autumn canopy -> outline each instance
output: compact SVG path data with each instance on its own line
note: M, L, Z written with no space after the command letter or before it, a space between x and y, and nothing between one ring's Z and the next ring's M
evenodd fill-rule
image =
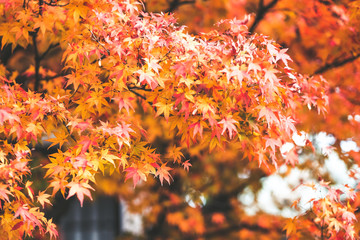
M359 105L357 90L350 80L339 82L332 81L333 75L324 78L321 74L356 60L358 48L356 42L357 30L351 24L357 21L356 5L314 2L312 16L301 16L302 22L295 22L303 9L285 1L259 1L257 14L251 15L239 5L241 15L234 15L230 8L223 10L223 6L234 4L230 1L215 5L214 1L190 3L179 16L195 9L204 14L202 25L198 19L190 19L189 28L179 24L173 14L162 13L160 8L173 12L183 4L176 0L166 7L163 3L109 0L73 1L35 0L0 0L0 38L1 42L0 89L0 239L19 239L37 234L55 239L58 235L53 219L45 217L45 211L60 194L66 199L76 196L82 205L85 199L92 199L95 189L107 194L119 194L132 205L134 199L142 199L141 209L151 209L148 215L144 215L145 222L152 231L158 227L165 237L173 238L178 230L184 236L204 238L235 223L236 236L254 240L258 230L272 239L280 238L282 231L295 239L310 233L312 237L320 239L355 239L356 186L346 186L347 191L333 188L328 181L330 176L313 172L319 179L319 186L327 190L324 198L313 198L311 213L286 220L278 217L279 222L273 229L254 217L247 217L237 198L249 185L254 192L259 191L261 179L276 172L280 166L285 166L289 175L292 168L307 169L314 168L302 155L324 165L324 159L308 138L303 147L294 143L293 136L303 130L313 135L322 131L333 134L337 141L333 151L341 153L340 141L353 137L346 124L358 126L358 121L352 121L360 111L352 105L345 105L343 109L344 125L338 123L338 103L348 96L352 98L345 104ZM316 32L308 21L315 21L319 11L330 21L338 21L329 30L333 48L337 48L337 55L328 52L329 44L314 41ZM273 18L278 17L277 35L263 18L269 9L274 9ZM207 197L207 204L198 204L196 208L189 207L184 199L190 195L196 203L197 194ZM341 155L349 169L359 158L357 151ZM350 56L346 55L339 44L345 41L354 48ZM350 79L355 67L341 78ZM346 134L337 132L339 126L345 126ZM238 175L248 173L248 180L241 179ZM205 17L215 12L219 19ZM259 26L266 35L253 31ZM315 48L313 54L303 50ZM306 182L307 187L317 187ZM290 55L294 53L294 64ZM354 179L357 171L352 170ZM334 34L343 31L339 37ZM116 181L115 188L109 188ZM279 38L278 43L271 38ZM334 74L340 77L341 71Z

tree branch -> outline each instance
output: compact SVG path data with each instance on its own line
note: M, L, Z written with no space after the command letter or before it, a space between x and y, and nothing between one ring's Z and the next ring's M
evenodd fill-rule
M40 79L39 68L40 70L40 64L41 58L39 54L36 40L37 34L37 32L35 32L32 36L35 58L34 56L35 66L35 78L34 91L37 91L39 87Z
M233 225L219 229L212 231L206 232L203 236L203 237L208 238L219 236L223 236L229 233L229 232L236 231L243 229L246 229L257 232L265 233L265 234L269 233L273 231L279 232L279 233L283 232L281 228L277 228L273 227L271 229L262 227L256 224L241 223L239 224Z
M49 81L50 80L61 77L64 77L64 75L60 73L58 74L57 74L53 76L47 76L40 80L42 80Z
M52 0L49 2L44 2L46 5L51 6L63 7L69 5L70 2L65 4L61 4L57 3Z
M169 13L174 11L178 8L183 5L190 4L194 4L195 2L195 0L187 0L183 1L177 0L173 0L170 4L169 8L164 12Z
M129 91L133 93L144 100L146 100L146 97L142 95L130 88L129 87Z
M44 4L43 0L39 0L39 15L42 16L43 10L43 4Z
M360 53L359 53L355 55L344 59L342 60L336 60L331 63L328 63L321 67L316 70L312 75L322 74L323 73L327 71L335 68L340 67L346 64L354 61L360 57Z
M40 56L40 60L44 59L45 56L53 49L61 45L59 44L61 43L57 43L55 44L51 44L45 52Z
M256 17L252 25L250 26L249 31L251 33L253 33L257 26L260 22L265 16L269 10L275 6L277 4L278 0L272 0L268 5L264 6L264 4L263 0L260 0L259 2L259 6L256 15Z

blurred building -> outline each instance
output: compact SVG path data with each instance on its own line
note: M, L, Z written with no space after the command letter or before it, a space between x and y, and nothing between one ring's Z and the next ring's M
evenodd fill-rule
M84 201L83 207L81 207L79 201L74 197L68 200L62 201L58 201L51 213L54 217L58 227L60 238L62 240L113 240L123 235L129 235L136 236L142 234L142 224L140 215L129 213L125 204L115 197L104 196L100 196L92 201Z

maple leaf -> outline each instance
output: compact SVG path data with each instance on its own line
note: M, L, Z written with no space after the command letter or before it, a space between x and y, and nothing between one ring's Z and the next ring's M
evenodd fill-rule
M168 120L170 115L170 111L172 110L174 103L169 103L171 104L159 102L153 105L157 107L157 111L156 116L158 116L162 114L164 114L165 119Z
M332 218L329 224L329 228L335 228L333 229L337 232L341 231L340 230L343 226L343 224L334 218L333 220Z
M267 49L268 51L271 56L275 55L275 57L278 53L277 46L276 48L273 44L273 41L269 40L267 40L263 43L267 46Z
M247 73L241 70L237 67L232 67L231 70L232 70L229 77L232 78L230 77L236 76L240 85L241 85L242 81L244 78L245 77L250 78Z
M137 70L139 71L134 72L139 74L139 82L140 84L144 84L147 83L153 91L158 85L158 82L154 79L153 74L153 72L145 72L142 70Z
M354 229L354 226L350 224L349 224L345 226L345 230L346 236L352 240L356 239L355 238L355 235L356 233Z
M266 148L269 147L271 148L273 153L275 153L276 149L276 147L280 148L281 146L281 141L279 139L267 138L265 145Z
M229 134L229 136L231 140L234 133L236 134L237 132L236 126L233 124L238 123L230 116L228 116L221 120L218 124L222 124L223 126L223 130L221 134L223 135L227 129Z
M182 160L180 159L184 157L184 156L182 152L181 151L182 148L180 147L175 146L177 145L173 145L172 149L168 151L168 156L171 158L173 158L174 162L179 162Z
M81 148L81 153L83 153L87 152L89 148L92 149L94 149L92 148L98 146L98 144L96 140L99 138L97 137L90 138L87 136L82 136L80 139L79 144L84 145Z
M187 173L189 171L189 167L193 166L192 165L192 164L188 162L191 160L187 160L183 163L182 164L185 171L186 169Z
M67 87L72 84L75 90L76 90L80 87L78 86L84 83L83 82L77 75L76 77L76 72L72 72L74 73L71 73L65 76L66 79L67 77L67 82L65 87Z
M90 185L84 182L79 183L73 182L71 182L66 186L70 188L68 195L66 199L68 199L74 195L76 194L79 201L80 201L81 207L83 206L84 196L84 195L89 197L92 201L92 198L91 193L89 189L94 190Z
M41 227L41 223L34 214L29 211L30 210L27 204L23 204L25 205L20 206L16 211L14 215L14 218L16 218L19 216L26 222L30 223L31 225L35 225L39 227Z
M279 80L275 74L276 73L280 72L279 71L275 69L264 69L265 73L264 78L265 80L270 81L268 82L272 85L274 85L274 83L277 83L278 85ZM273 90L275 90L274 88ZM266 82L265 83L266 85Z
M113 155L108 153L108 149L102 149L101 152L101 158L109 162L115 167L115 163L114 160L120 160L120 157Z
M157 73L158 75L159 73L159 69L163 69L162 68L158 63L158 61L154 59L150 59L150 61L147 57L145 60L145 61L150 69Z
M222 72L226 74L227 83L229 83L232 76L231 75L231 70L230 70L226 68L220 71L221 72Z
M31 186L33 182L31 181L27 181L25 185L25 187L27 190L28 194L32 201L34 198L34 192L32 188L31 187Z
M127 158L129 157L125 154L124 154L120 157L120 161L119 168L121 165L122 169L126 169L125 168L128 164Z
M55 137L55 138L46 139L46 141L51 142L53 143L48 147L48 149L57 144L59 144L60 149L64 143L68 142L67 137L68 139L69 134L65 133L65 131L59 131L61 132L56 132L54 133Z
M21 221L17 223L10 229L13 231L17 230L18 229L22 226L24 225L24 221Z
M260 110L258 120L263 117L265 117L266 121L269 127L272 123L279 124L279 120L278 119L272 110L266 107L258 107L262 109Z
M125 181L131 178L133 179L133 184L134 188L135 188L137 184L140 180L141 178L144 181L148 180L147 179L146 175L141 171L138 168L134 167L129 167L124 170L128 173L127 174L125 180Z
M53 196L60 190L63 196L64 196L66 187L68 183L65 179L54 178L54 181L53 179L49 186L53 188L52 196Z
M344 211L342 215L342 219L348 223L353 223L351 222L357 221L356 216L355 217L354 213L348 211Z
M4 184L0 184L0 199L5 200L8 202L10 202L9 197L9 195L12 196L12 193L8 190L7 189L8 186Z
M297 229L296 226L295 219L290 219L292 218L286 220L286 224L283 229L284 230L286 230L286 235L287 237L291 235L292 233L296 233Z
M289 49L287 48L283 48L285 49L281 49L278 53L275 54L276 56L275 62L279 61L277 60L282 60L286 67L288 67L288 65L287 60L292 61L292 60L285 52Z
M44 19L35 19L37 20L34 25L33 29L35 30L39 28L40 31L43 37L45 36L46 28L46 23L42 20Z
M131 125L124 122L121 123L123 124L118 123L116 127L112 128L107 125L109 124L101 121L100 122L102 126L99 129L103 131L105 133L107 133L111 135L116 135L117 137L118 142L120 149L122 146L124 142L126 145L130 146L130 133L135 131L130 128Z
M162 186L163 184L163 180L165 179L169 184L170 186L170 177L172 180L172 178L169 172L167 172L173 169L171 168L166 166L166 163L163 164L158 168L156 173L155 176L159 176L159 178Z
M341 190L332 188L329 188L328 191L327 195L330 200L330 201L335 202L339 202L340 200L340 196L343 192Z
M186 75L190 73L191 73L193 66L192 67L193 63L192 61L188 61L186 62L182 62L176 63L173 67L172 65L172 69L175 69L175 76L183 76L181 77L186 78Z
M289 136L291 136L291 133L296 133L297 131L296 127L295 127L294 123L296 123L295 119L294 121L290 116L285 117L285 116L280 115L280 122L283 128L288 135Z
M125 108L128 114L129 114L129 110L130 108L134 111L135 111L133 106L132 105L131 101L132 101L135 99L131 97L126 98L120 97L115 97L117 98L112 98L116 101L118 101L119 111L120 112L122 108Z
M12 126L14 123L14 121L20 122L20 118L17 116L8 112L6 109L0 109L0 124L3 125L5 121L9 121L9 122Z
M189 128L194 128L193 132L193 136L194 138L196 134L199 133L201 138L203 138L203 124L202 126L201 121L194 123L189 126Z
M285 153L285 158L287 165L289 162L292 166L296 166L295 165L298 161L298 155L296 149L296 147L293 147L292 149Z
M250 64L249 62L248 69L247 73L248 73L252 70L253 71L255 75L257 75L257 71L261 71L261 69L260 65L251 62Z
M52 219L49 219L46 224L47 228L46 226L46 233L49 233L50 237L50 239L57 239L59 235L57 229L56 231L56 226L52 221Z
M44 209L45 202L46 203L50 205L52 205L52 204L49 199L50 195L45 193L45 191L42 191L41 193L40 191L37 197L38 201Z

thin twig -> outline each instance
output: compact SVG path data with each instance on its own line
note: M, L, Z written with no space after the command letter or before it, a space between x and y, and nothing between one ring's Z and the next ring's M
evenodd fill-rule
M110 51L106 48L104 44L100 42L99 38L91 31L93 30L88 29L91 33L91 39L95 41L101 46L102 46L107 53L109 55L110 55Z
M164 61L164 60L168 58L168 56L171 52L174 47L175 46L171 47L171 49L162 57L163 58L159 60L158 63L159 64Z

